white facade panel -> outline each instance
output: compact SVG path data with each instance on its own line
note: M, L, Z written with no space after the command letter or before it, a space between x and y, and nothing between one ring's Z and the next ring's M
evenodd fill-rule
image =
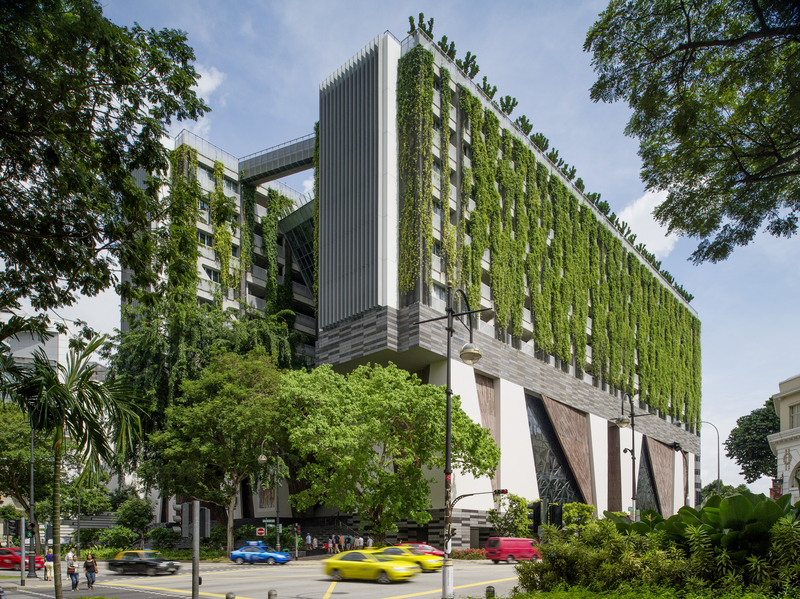
M496 433L501 452L501 456L498 479L500 488L506 488L509 492L524 497L530 501L539 500L539 494L535 464L532 449L526 401L524 388L499 378L495 383L496 405Z
M587 415L588 419L593 493L597 516L601 517L608 507L608 420L591 413Z

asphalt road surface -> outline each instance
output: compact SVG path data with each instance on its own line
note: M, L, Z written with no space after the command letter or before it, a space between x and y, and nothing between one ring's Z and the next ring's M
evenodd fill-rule
M303 560L284 565L269 566L265 565L201 564L202 583L199 597L225 598L226 593L233 592L238 599L267 599L269 589L277 591L277 599L436 599L441 597L441 573L422 573L407 581L383 585L370 581L350 581L334 582L322 572L322 561ZM100 572L93 591L87 591L85 579L82 574L78 592L71 593L68 579L64 581L64 598L101 596L122 599L186 599L191 596L191 564L184 563L177 574L151 577L113 574ZM484 598L486 586L494 586L497 597L509 597L518 580L513 566L486 562L456 561L454 568L455 595L457 599ZM0 580L8 599L52 598L54 594L53 583L39 580L27 580L24 588L11 589L20 582L8 579Z

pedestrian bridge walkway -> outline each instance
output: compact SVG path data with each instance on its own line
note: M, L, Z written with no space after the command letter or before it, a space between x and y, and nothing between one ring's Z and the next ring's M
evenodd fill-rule
M315 142L315 134L308 135L244 157L239 160L240 181L254 187L272 180L287 176L313 168L313 158Z

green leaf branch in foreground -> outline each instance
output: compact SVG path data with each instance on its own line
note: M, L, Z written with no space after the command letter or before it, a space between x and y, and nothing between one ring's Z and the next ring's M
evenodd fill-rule
M702 240L692 257L695 262L726 260L736 246L748 244L763 226L774 236L790 237L796 233L800 201L800 47L800 11L796 3L771 0L715 0L701 3L643 0L612 0L587 34L584 49L593 54L592 63L599 77L590 90L593 101L626 101L633 111L625 134L639 138L643 180L650 190L668 190L669 196L655 211L656 218L675 232Z
M169 205L157 192L169 167L168 151L161 142L173 120L195 120L209 110L193 89L200 77L193 67L194 55L183 32L173 29L160 30L116 26L103 16L101 4L95 0L23 0L3 4L0 26L0 54L3 58L3 75L0 81L0 232L0 259L6 266L0 273L0 292L8 292L15 298L29 296L35 310L72 304L80 293L91 296L119 282L118 268L130 269L132 281L118 286L124 293L156 283L160 274L154 266L162 230L151 223L163 220ZM153 175L143 190L131 174L138 170Z
M320 503L335 505L341 510L355 513L368 522L379 543L398 520L412 519L421 524L430 521L430 469L440 469L444 466L445 416L445 394L443 388L424 384L415 376L390 364L386 367L365 365L346 375L338 374L328 365L323 365L310 372L296 371L285 373L278 416L287 431L292 449L307 461L298 474L309 486L291 498L295 506L301 510ZM472 421L461 408L457 395L452 406L453 469L475 476L491 476L497 467L500 453L488 431Z
M195 380L184 380L182 387L183 395L177 403L165 410L166 424L163 431L152 433L149 441L156 451L156 457L142 465L138 472L147 483L157 485L164 495L181 494L224 507L227 518L227 551L233 550L234 508L243 482L258 475L262 469L257 460L263 439L274 440L276 433L276 415L278 408L279 373L264 349L258 348L243 356L232 353L216 354Z

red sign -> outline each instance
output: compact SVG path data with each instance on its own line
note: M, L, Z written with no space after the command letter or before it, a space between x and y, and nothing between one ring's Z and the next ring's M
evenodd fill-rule
M266 533L265 528L257 528L256 531L256 535L259 536L265 536Z

